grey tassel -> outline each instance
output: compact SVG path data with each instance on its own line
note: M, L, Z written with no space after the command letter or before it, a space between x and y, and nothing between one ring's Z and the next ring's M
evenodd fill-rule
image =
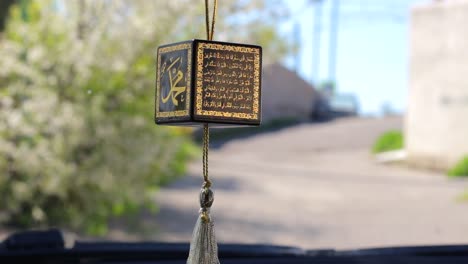
M192 241L191 242L189 256L187 260L187 264L219 264L217 244L216 241L213 222L210 218L209 213L210 208L214 200L214 194L209 188L209 182L204 184L200 194L200 214L196 223L193 233Z

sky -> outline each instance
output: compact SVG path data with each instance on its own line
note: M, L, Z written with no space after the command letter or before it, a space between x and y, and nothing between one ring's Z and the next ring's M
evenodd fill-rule
M428 0L339 0L339 11L338 38L336 64L336 76L337 92L342 93L352 93L356 95L360 105L360 113L366 115L373 115L380 114L384 104L398 112L403 112L406 108L408 89L409 55L408 57L409 39L410 7L419 4L430 1ZM300 44L299 59L288 58L285 63L290 69L297 69L298 73L306 80L320 83L329 79L328 68L328 52L329 43L331 2L335 0L323 0L322 13L319 72L318 77L314 76L313 61L313 47L315 43L313 30L314 26L314 5L310 4L311 0L286 1L291 13L291 18L284 22L282 29L290 36L298 40ZM299 29L294 35L294 24L300 24Z

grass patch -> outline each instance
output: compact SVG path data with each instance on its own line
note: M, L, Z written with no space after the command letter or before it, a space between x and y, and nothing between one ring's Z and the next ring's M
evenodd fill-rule
M468 191L465 191L465 192L461 194L457 197L457 201L462 202L467 202L468 200Z
M451 177L468 177L468 155L466 156L465 156L458 162L448 171L448 175Z
M372 153L377 153L401 149L404 147L404 139L403 135L401 131L388 131L383 134L377 139L372 148Z

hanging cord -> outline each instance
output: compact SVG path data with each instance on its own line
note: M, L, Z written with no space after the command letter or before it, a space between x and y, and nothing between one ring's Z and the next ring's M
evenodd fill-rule
M205 12L206 28L207 40L211 41L212 40L213 40L215 24L216 20L217 6L217 0L214 0L213 12L212 14L211 29L210 27L209 8L209 0L205 0Z
M214 195L212 190L210 189L211 183L208 176L208 163L209 141L209 124L205 123L203 127L203 174L204 182L199 195L200 204L199 217L195 225L190 246L189 255L186 264L220 264L218 257L218 249L215 236L214 225L210 218L209 213L214 200ZM206 28L207 38L209 41L213 39L217 4L217 0L214 0L214 6L211 26L210 30L209 11L208 0L205 0L206 16Z
M204 182L203 187L209 188L211 185L211 181L209 180L208 173L208 162L209 142L209 127L207 123L205 123L203 129L203 172Z
M210 38L210 32L209 15L209 0L205 0L205 13L206 29L206 35L207 33L206 37L208 41Z
M203 172L204 182L203 187L209 188L211 185L208 174L208 163L209 141L209 125L205 122L203 129ZM207 38L210 42L213 38L216 19L217 7L217 0L214 0L214 3L211 24L210 28L209 5L209 0L205 0L205 12L206 28L206 32Z

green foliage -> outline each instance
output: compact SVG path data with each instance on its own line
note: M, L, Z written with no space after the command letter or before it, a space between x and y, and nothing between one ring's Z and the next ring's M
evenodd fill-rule
M4 30L7 18L8 18L9 8L14 4L16 0L2 0L4 1L0 1L0 33Z
M399 131L389 131L387 132L386 132L377 139L373 146L372 151L373 153L377 153L394 150L402 149L404 146L404 139L403 134Z
M320 83L319 82L318 89L321 90L325 90L327 89L333 91L331 92L335 92L336 90L336 85L335 81L327 80L328 81L324 81Z
M468 177L468 156L465 156L458 162L448 171L448 175L451 177Z
M110 217L132 214L143 208L155 210L154 195L159 186L184 173L187 160L196 152L189 136L191 130L155 126L152 121L154 98L154 58L157 45L196 37L203 38L202 3L196 4L188 0L160 1L128 1L124 0L104 1L65 1L37 0L23 1L21 7L13 6L0 46L0 168L2 174L0 178L0 223L23 227L57 226L99 235L107 232L107 223ZM234 29L222 20L230 18L219 15L217 32L254 32L256 20ZM246 6L238 6L231 12L235 15L250 14L266 8L257 0ZM220 13L227 13L235 1L227 1L220 6ZM266 31L266 38L272 42L280 40L278 33ZM191 26L197 20L200 27ZM275 47L284 47L285 44L278 43ZM274 54L285 54L284 50ZM193 33L193 28L201 28Z
M101 30L102 38L88 46L98 32L89 32L78 38L73 24L48 9L39 9L37 20L26 23L21 18L21 13L14 9L4 40L0 44L1 63L0 84L0 171L4 172L0 180L0 202L1 222L18 227L35 227L55 225L99 235L107 233L107 222L110 217L133 213L144 207L154 208L154 193L162 182L183 174L192 144L188 134L175 129L155 126L152 121L153 73L153 62L142 44L133 43L133 49L125 50L131 39L125 39L128 33L111 35Z
M457 201L462 202L467 202L468 200L468 190L464 192L457 196Z

